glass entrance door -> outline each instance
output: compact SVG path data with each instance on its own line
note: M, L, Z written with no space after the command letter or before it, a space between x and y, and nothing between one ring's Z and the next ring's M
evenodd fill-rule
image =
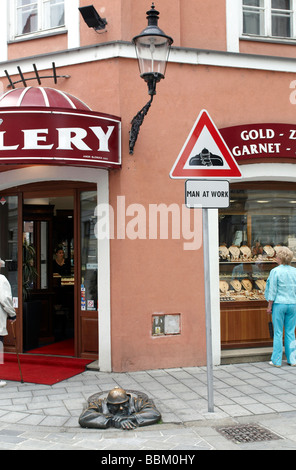
M19 196L13 195L0 194L0 257L5 263L5 267L1 268L1 272L8 280L11 286L14 306L17 310L19 306L18 289L19 281L18 270L20 259L18 248L19 238ZM14 340L8 327L9 336L5 337L5 346L9 348L10 345L14 346ZM17 328L19 328L19 322L17 322Z
M74 194L70 196L50 196L46 198L24 199L23 212L23 275L24 351L55 355L74 356L74 222Z
M10 196L6 197L1 194L0 201L0 258L5 261L5 268L2 268L1 272L7 277L11 285L15 306L16 308L18 305L18 196Z
M95 235L95 224L96 222L95 211L97 204L97 191L81 191L79 201L80 222L79 226L80 236L80 299L79 314L80 334L81 356L97 358L98 350L98 282L97 278L98 268L98 258L97 239Z

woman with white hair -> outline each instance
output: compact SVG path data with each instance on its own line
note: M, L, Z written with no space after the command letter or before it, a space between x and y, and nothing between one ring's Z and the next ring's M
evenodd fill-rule
M268 302L267 313L272 313L272 318L274 330L273 349L270 365L280 367L282 363L283 347L283 331L285 331L284 343L286 356L288 365L296 366L296 343L295 338L296 316L296 269L290 265L293 258L293 253L288 247L282 247L277 250L276 256L276 260L279 266L272 269L267 280L265 292L265 297Z
M7 328L7 318L11 321L16 321L16 313L13 304L12 296L11 287L8 280L4 275L0 274L0 343L1 349L3 352L3 342L4 336L8 335ZM0 268L5 267L5 262L0 258ZM0 379L0 387L6 386L6 382Z

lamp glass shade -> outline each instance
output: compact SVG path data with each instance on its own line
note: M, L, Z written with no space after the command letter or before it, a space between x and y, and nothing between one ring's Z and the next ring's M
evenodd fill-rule
M168 59L170 51L171 39L165 36L149 35L139 36L134 39L134 40L138 61L141 76L144 76L148 74L154 74L161 75L161 78L164 78Z

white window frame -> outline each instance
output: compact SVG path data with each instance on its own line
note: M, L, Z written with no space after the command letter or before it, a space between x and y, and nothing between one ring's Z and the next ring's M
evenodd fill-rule
M54 34L67 31L66 26L66 12L67 0L64 0L64 25L59 26L50 28L43 28L43 17L42 19L43 11L43 4L46 0L35 0L38 5L38 30L30 33L17 34L17 0L9 0L9 15L10 19L9 24L9 40L14 41L34 38L48 34Z
M264 5L262 8L264 17L264 21L263 30L258 34L243 33L243 17L244 9L243 0L239 0L241 1L241 38L265 38L270 39L274 41L296 41L296 0L291 0L291 10L285 10L291 12L292 19L291 22L291 36L272 36L272 11L275 10L271 8L272 2L271 0L264 0Z

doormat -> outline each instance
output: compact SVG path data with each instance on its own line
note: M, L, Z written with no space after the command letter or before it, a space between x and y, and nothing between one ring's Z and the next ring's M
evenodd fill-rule
M219 427L215 429L226 438L236 443L251 443L264 441L279 440L283 438L274 433L258 425L250 425L235 425L233 426Z
M26 383L31 383L48 385L52 385L77 375L85 371L87 365L94 361L90 360L75 358L68 358L52 356L41 356L25 354L19 354L20 363L23 380ZM3 380L16 381L21 382L21 378L16 353L4 353L4 364L0 364L0 378Z

